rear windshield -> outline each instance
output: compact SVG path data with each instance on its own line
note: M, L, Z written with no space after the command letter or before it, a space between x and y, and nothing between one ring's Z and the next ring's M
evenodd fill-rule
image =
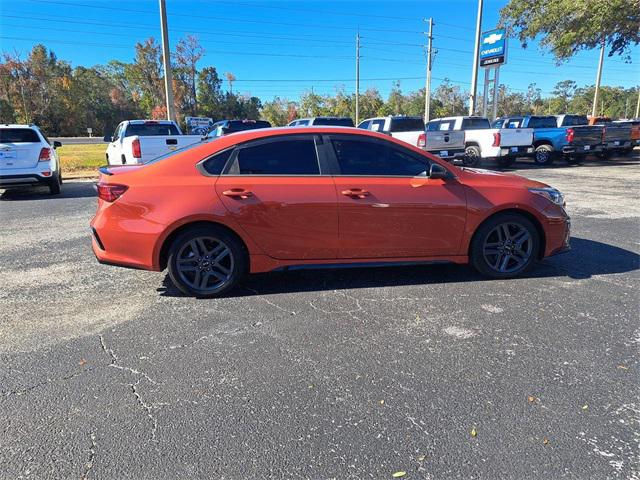
M427 125L427 131L445 131L452 130L454 126L454 120L440 120L436 121L430 121Z
M465 118L462 122L462 130L486 129L492 128L491 127L488 119L484 118Z
M390 126L390 132L400 132L421 131L425 131L425 126L421 118L417 117L418 118L392 118Z
M329 125L338 126L353 127L354 124L351 118L345 118L317 118L313 120L313 125Z
M266 128L270 128L271 124L267 121L256 120L249 120L245 121L237 120L232 120L234 121L229 121L225 128L227 133L237 132L242 131L254 129Z
M41 141L39 137L35 131L31 129L27 128L2 128L0 131L0 143L38 143Z
M180 135L178 128L173 124L144 123L146 124L128 124L124 137L135 136L171 136Z
M556 121L555 117L532 117L529 119L528 126L530 128L556 128Z
M572 115L570 116L568 115L564 117L561 127L562 126L573 126L588 125L588 121L586 116Z

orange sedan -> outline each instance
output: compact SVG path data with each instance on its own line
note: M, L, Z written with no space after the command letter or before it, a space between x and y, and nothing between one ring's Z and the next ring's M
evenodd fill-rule
M288 127L243 132L204 142L138 166L103 166L98 185L98 210L91 223L93 252L101 263L158 271L166 269L177 288L186 294L201 297L218 296L230 290L245 274L280 269L356 264L367 265L422 263L469 263L486 276L506 279L523 273L537 260L569 249L570 223L561 193L544 184L513 175L455 167L422 150L388 136L361 129L338 127Z

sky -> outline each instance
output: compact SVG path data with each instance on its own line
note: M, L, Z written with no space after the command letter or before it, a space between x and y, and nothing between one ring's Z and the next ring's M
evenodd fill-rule
M434 18L433 46L436 50L432 73L434 90L446 78L466 89L470 88L477 0L366 1L310 0L283 1L255 0L166 0L171 48L186 34L197 35L206 52L198 67L215 66L220 75L230 71L236 76L233 91L259 96L265 101L277 96L293 99L312 88L315 93L333 93L342 85L347 93L355 92L355 37L359 30L361 38L360 90L375 86L386 97L397 78L404 93L425 87L425 68L426 18ZM74 66L91 66L115 59L126 62L133 61L135 43L151 36L160 39L158 0L0 0L0 50L26 54L35 43L42 43ZM515 91L525 91L532 82L547 96L558 81L572 79L580 86L595 84L598 51L583 51L564 65L557 66L549 52L539 49L535 41L524 50L516 39L509 39L508 62L500 69L500 82ZM630 87L640 85L640 46L632 50L632 64L605 56L602 85ZM484 0L482 30L490 30L497 25L500 10L507 0Z

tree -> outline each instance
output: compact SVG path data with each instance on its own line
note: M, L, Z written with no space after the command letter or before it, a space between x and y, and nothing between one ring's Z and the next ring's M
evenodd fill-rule
M262 109L262 118L270 122L274 126L283 126L288 123L289 113L289 106L292 102L277 96L271 101L265 103Z
M556 97L552 100L551 109L559 113L567 113L568 109L569 103L575 93L577 86L576 82L571 80L564 80L556 84L552 93Z
M221 108L223 97L221 89L222 85L222 81L219 77L215 67L204 67L198 74L197 83L198 113L214 119L218 119L222 117Z
M233 83L236 79L236 76L231 72L226 72L225 75L226 78L229 83L229 90L232 94L233 90Z
M180 40L176 46L174 55L175 61L174 76L184 84L186 93L183 97L183 104L180 108L184 111L195 115L198 109L197 98L196 80L198 75L197 70L197 63L201 59L205 52L197 37L192 35L187 35L185 38Z
M550 48L558 62L568 59L581 50L597 48L605 41L609 51L609 56L620 55L630 61L630 48L640 42L640 0L555 0L551 1L529 0L511 0L500 12L501 25L516 33L523 46L527 47L527 42L541 36L540 44L544 47Z

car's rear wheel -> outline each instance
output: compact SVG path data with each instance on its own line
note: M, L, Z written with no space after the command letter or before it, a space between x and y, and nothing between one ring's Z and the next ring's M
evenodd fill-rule
M549 145L544 144L536 147L535 151L534 160L535 164L539 166L548 166L552 164L554 160L554 156L553 147Z
M168 254L168 264L169 276L176 287L182 292L188 295L203 298L220 296L232 289L244 274L246 267L246 257L241 244L233 235L219 227L195 227L184 232L177 236L170 246Z
M479 147L474 145L470 145L465 148L465 154L463 160L464 166L473 167L479 167L481 164L481 152Z
M480 273L493 278L511 278L526 272L537 259L540 247L540 240L538 232L532 222L522 215L510 213L494 216L480 226L472 241L471 250L471 263Z
M62 182L61 175L59 172L58 174L54 174L50 180L49 187L50 194L55 195L60 194L61 192L61 186Z

